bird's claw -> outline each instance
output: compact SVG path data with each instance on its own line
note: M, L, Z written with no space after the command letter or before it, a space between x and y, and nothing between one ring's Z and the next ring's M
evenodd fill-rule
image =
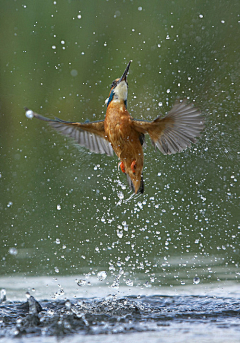
M118 167L118 171L120 166L121 171L124 173L125 173L125 169L124 164L123 162L119 162Z
M136 162L136 160L132 161L131 165L131 169L133 173L134 174L135 174L137 165Z

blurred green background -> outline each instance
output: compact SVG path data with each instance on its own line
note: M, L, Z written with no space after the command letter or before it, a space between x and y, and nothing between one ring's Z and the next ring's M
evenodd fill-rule
M13 1L1 1L0 27L1 31L0 61L0 148L1 274L52 275L95 274L102 269L112 276L123 274L123 280L143 281L158 285L189 284L196 275L204 282L239 280L240 242L239 190L240 142L239 136L240 102L240 0L116 1L57 1L17 0ZM172 156L164 156L154 150L149 142L146 150L144 171L145 195L131 197L125 178L117 169L118 159L91 153L51 130L44 122L26 119L24 112L24 105L43 115L74 121L97 120L104 118L106 108L105 103L112 80L121 76L129 59L133 60L128 78L129 86L128 109L134 118L153 119L169 110L177 98L187 98L201 109L206 119L206 128L197 144L183 153Z

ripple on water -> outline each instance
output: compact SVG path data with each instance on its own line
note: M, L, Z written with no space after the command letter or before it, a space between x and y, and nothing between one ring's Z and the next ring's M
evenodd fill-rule
M58 300L53 301L43 300L40 305L28 292L28 297L27 302L15 302L3 301L0 305L0 329L1 334L0 338L53 336L58 337L62 337L79 333L86 335L113 334L145 332L164 332L171 330L182 332L183 328L187 326L189 333L190 328L197 327L204 325L208 332L221 329L234 331L240 338L240 301L235 298L231 298L198 296L132 296L120 298L116 296L109 296L105 298L81 298L72 300L70 299L62 301Z

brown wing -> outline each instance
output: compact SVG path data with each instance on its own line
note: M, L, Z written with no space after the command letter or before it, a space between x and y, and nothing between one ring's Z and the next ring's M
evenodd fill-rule
M104 121L89 122L85 123L71 122L64 121L60 119L56 118L53 120L42 116L26 108L26 115L29 119L34 117L44 121L48 121L49 125L64 135L75 139L79 145L88 148L92 152L103 154L107 154L109 156L113 156L114 152L110 143L106 138L104 128Z
M173 154L182 151L191 145L191 143L196 143L196 137L200 136L200 134L204 127L204 120L202 116L200 111L191 104L187 104L186 100L176 103L168 114L164 118L157 117L153 122L149 122L134 120L132 122L136 130L142 133L147 133L150 135L153 145L159 149L163 154Z

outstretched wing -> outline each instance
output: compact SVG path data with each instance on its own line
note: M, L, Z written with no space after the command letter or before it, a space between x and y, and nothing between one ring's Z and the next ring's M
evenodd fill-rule
M34 117L44 121L48 121L49 125L61 133L76 140L79 145L87 148L92 152L103 154L107 154L109 156L113 156L114 152L110 143L107 139L105 135L104 126L104 121L99 121L83 123L63 121L63 120L56 118L53 120L42 116L32 111L25 108L26 112L26 115L29 119Z
M191 143L196 143L196 137L199 137L204 127L204 121L200 111L191 104L187 104L186 99L181 102L177 102L166 116L162 118L158 117L152 122L133 120L132 123L136 130L144 134L148 133L150 135L153 145L159 149L164 154L173 154L182 151L191 145Z

